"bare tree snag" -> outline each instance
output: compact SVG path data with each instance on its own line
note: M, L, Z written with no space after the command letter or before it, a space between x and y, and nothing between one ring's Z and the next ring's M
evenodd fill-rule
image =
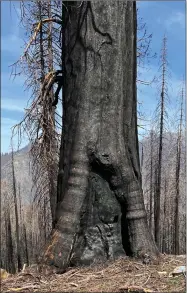
M19 226L18 211L17 200L16 183L15 173L14 164L14 159L13 148L12 151L12 177L13 189L14 205L15 213L16 231L16 239L17 257L17 267L19 272L22 268L21 260L20 239L20 231Z
M5 220L6 234L6 267L7 271L13 274L16 272L16 269L14 261L13 240L12 242L12 230L10 218L10 209L9 204L6 208Z
M24 236L23 234L24 238L25 250L25 257L27 266L29 266L29 255L28 246L27 235L26 226L24 222L23 227L23 232Z
M151 139L150 144L151 144L150 157L150 196L149 201L150 199L149 204L149 227L152 232L152 227L153 211L153 130L151 130L150 135L150 141Z
M139 256L147 252L152 257L158 253L148 228L143 198L138 150L136 106L137 102L136 89L136 72L137 68L136 55L137 44L136 39L137 28L136 11L136 3L129 1L110 1L80 2L73 1L64 3L67 9L64 9L64 30L63 43L64 65L63 106L63 132L60 165L63 171L63 179L59 181L59 190L56 215L56 223L51 242L45 253L45 261L62 269L69 265L84 264L89 264L95 261L113 259L120 255L126 255Z
M176 172L175 177L176 175L175 182L175 191L176 193L175 198L175 202L174 221L174 235L175 239L174 243L174 250L175 254L179 254L180 249L179 238L179 211L180 191L180 181L181 161L181 152L182 144L181 146L182 140L182 135L183 115L183 106L184 94L184 90L182 87L181 96L180 116L179 123L178 132L177 143L176 162Z
M166 107L167 85L167 79L166 81L167 75L167 40L166 36L164 36L163 41L163 45L161 53L161 71L162 69L161 77L161 91L159 105L159 138L158 157L156 169L157 178L156 176L155 195L154 213L155 235L155 240L158 247L160 250L161 242L160 244L161 228L160 218L161 212L160 202L161 194L161 186L162 170L162 166L163 144L164 122L164 120L166 111Z

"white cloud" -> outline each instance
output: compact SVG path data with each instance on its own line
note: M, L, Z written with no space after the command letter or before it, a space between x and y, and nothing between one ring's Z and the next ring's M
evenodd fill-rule
M8 25L9 29L9 33L7 35L6 30L7 22L6 24L3 20L2 24L2 28L1 45L2 54L10 54L10 52L13 57L17 56L19 58L23 50L24 41L23 40L21 37L20 30L20 24L19 26L20 20L20 8L18 7L14 7L12 13L13 11L13 14L9 21ZM7 12L6 8L2 7L2 12L6 14Z
M24 86L24 82L25 80L23 76L17 76L14 80L10 75L10 73L4 72L2 72L1 75L2 86L2 90L1 97L2 95L1 104L1 109L3 110L14 111L22 113L24 112L24 108L27 108L27 103L29 99L31 94L29 90L25 90Z
M24 108L23 101L15 98L15 99L2 98L1 103L1 109L4 110L13 111L20 112L24 112Z
M2 117L2 125L0 126L3 126L2 129L3 130L2 133L6 133L5 129L6 127L6 130L13 126L13 125L17 123L17 121L18 120L5 117Z
M142 106L141 111L145 113L146 119L149 120L141 123L145 125L146 125L146 129L148 129L151 121L151 117L153 114L156 108L160 94L159 83L157 82L153 82L152 84L147 86L147 85L138 84L138 91L137 93L139 102L142 102ZM178 98L182 83L182 78L181 78L177 76L171 71L171 75L167 78L168 88L168 96L169 100L168 105L168 113L169 117L173 117L177 107L178 107L177 98ZM148 70L143 69L139 69L140 74L140 78L141 80L141 75L144 81L150 81L155 77L153 76L157 77L161 74L158 72L158 68L154 66L150 66Z
M12 133L12 127L17 124L19 123L17 122L20 122L15 119L8 118L6 117L2 117L1 120L1 142L3 146L4 142L4 139L9 141L10 144L10 141Z
M9 149L10 151L10 147L11 131L11 127L13 127L17 122L16 120L9 118L2 117L1 120L1 152L3 152L3 153L8 151Z
M14 34L9 34L9 35L1 37L1 49L4 54L6 53L10 53L14 56L20 56L23 50L23 41L18 35Z
M26 77L23 75L16 75L18 76L11 75L11 66L9 72L1 72L1 81L3 88L3 93L6 89L9 93L11 89L12 92L16 92L18 90L24 91L26 89L25 85ZM8 68L8 65L7 66ZM28 93L28 90L27 91Z
M10 144L11 146L12 128L12 127L18 123L20 122L18 120L5 117L2 117L1 120L1 152L4 153L10 151L11 151ZM20 148L21 148L28 144L28 140L27 138L23 136L21 146L20 144ZM16 134L13 140L13 142L15 149L16 149L18 145L18 138Z
M184 41L185 39L185 13L181 11L174 11L169 13L168 12L168 16L166 15L164 16L162 15L157 18L157 23L164 29L164 33L168 34L168 33L172 35L176 38L181 41Z
M171 29L173 28L173 24L174 26L178 25L183 29L185 29L185 14L183 12L177 11L175 12L173 12L168 19L165 20L165 22L167 29Z

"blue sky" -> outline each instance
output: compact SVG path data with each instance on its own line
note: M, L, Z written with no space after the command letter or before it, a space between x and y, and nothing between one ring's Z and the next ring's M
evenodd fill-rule
M157 58L150 60L150 64L146 66L146 63L144 69L140 69L140 73L142 70L142 79L150 81L154 76L158 77L160 74L158 71L160 65L159 60L162 41L164 34L167 36L167 57L169 65L168 69L170 74L168 81L168 94L170 102L168 112L171 117L175 114L177 106L177 101L181 84L185 74L185 28L186 24L185 15L185 1L140 1L138 4L140 15L146 23L148 32L153 34L151 45L152 53L157 53ZM158 83L154 83L150 86L146 86L138 85L139 90L138 93L138 99L143 103L143 112L145 112L147 119L151 119L153 113L156 107L159 98ZM150 121L142 123L149 129ZM140 133L145 131L140 131Z
M17 76L14 80L10 78L11 70L10 65L17 61L22 52L24 44L24 31L19 25L19 1L13 1L11 6L9 1L2 1L1 4L1 152L8 152L10 149L11 127L20 121L24 114L24 110L27 106L27 102L29 98L29 92L24 90L24 76ZM185 73L185 1L142 1L138 3L140 15L147 24L148 33L153 34L151 46L152 52L159 55L161 47L163 35L166 34L168 39L168 59L170 66L171 77L169 81L172 86L168 93L171 101L170 113L176 109L176 97L183 77ZM139 85L138 98L142 105L143 110L148 118L150 118L156 106L158 93L155 83L151 86L145 86ZM157 57L156 59L151 59L149 65L145 64L145 68L139 69L142 74L141 78L148 81L158 74L159 61ZM150 125L148 121L147 127Z

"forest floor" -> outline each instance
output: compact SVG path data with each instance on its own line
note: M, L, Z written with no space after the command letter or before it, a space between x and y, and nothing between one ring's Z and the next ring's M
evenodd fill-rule
M56 274L46 268L45 272L39 273L36 269L34 271L28 268L25 271L15 275L10 275L5 279L1 281L1 292L123 292L181 292L185 292L185 281L186 279L184 274L173 276L172 273L175 268L186 264L186 256L179 256L161 255L159 262L147 265L143 264L142 261L128 258L121 258L116 261L107 263L108 264L88 267L76 268L72 268L63 274Z

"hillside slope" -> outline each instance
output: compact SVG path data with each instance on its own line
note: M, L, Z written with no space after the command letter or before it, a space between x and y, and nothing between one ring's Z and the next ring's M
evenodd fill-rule
M32 179L31 170L31 160L29 156L29 146L24 147L26 148L21 149L17 152L14 153L14 160L15 172L16 182L17 188L20 187L20 194L22 198L23 202L27 202L31 200ZM11 157L11 153L9 153L1 155L1 181L6 182L9 188L10 189L11 189L12 183L12 176Z

